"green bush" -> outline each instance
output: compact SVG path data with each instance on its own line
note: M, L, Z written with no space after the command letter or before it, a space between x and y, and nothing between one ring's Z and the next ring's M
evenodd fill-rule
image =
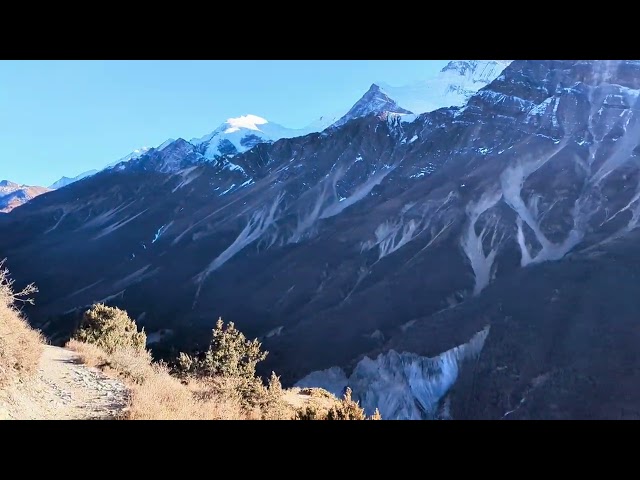
M232 321L226 326L220 317L212 333L212 337L207 351L191 356L185 353L181 352L176 360L176 369L179 376L192 377L200 379L217 379L212 384L214 390L223 395L234 395L239 398L243 407L249 409L263 409L268 405L279 408L279 403L282 396L282 389L277 377L273 374L267 388L260 378L256 376L256 367L259 362L265 359L268 353L261 350L261 344L257 339L250 341L235 326Z
M177 360L178 370L184 373L198 377L235 377L249 379L254 379L257 364L266 358L268 352L261 351L261 343L256 339L251 341L247 340L243 333L236 329L232 321L226 327L220 317L213 331L209 348L205 353L194 357L181 353Z
M78 341L96 345L106 352L111 354L119 350L128 349L141 352L145 352L146 342L146 336L144 329L138 333L135 321L128 317L127 312L120 309L102 304L96 304L84 313L82 323L73 338Z

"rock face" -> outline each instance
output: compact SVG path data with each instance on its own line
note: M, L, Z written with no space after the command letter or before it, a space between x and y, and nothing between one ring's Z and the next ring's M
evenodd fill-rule
M358 118L325 132L259 145L237 156L199 164L197 147L183 140L161 150L153 149L124 168L109 170L37 199L0 219L0 257L6 256L16 279L37 282L41 292L29 316L55 338L63 338L76 324L74 312L99 299L125 308L149 330L172 329L171 343L178 348L207 342L210 328L219 315L234 322L250 336L262 337L270 354L263 368L281 373L286 384L332 367L334 385L347 378L364 402L382 404L391 417L516 418L627 418L636 416L640 405L637 304L640 292L632 260L640 253L637 228L640 217L639 119L640 61L514 61L492 82L472 96L463 108L445 108L416 117L388 115ZM488 330L481 353L460 355L462 345Z
M6 180L2 180L0 183L0 213L7 213L15 208L20 206L39 195L50 191L50 189L43 187L22 185Z

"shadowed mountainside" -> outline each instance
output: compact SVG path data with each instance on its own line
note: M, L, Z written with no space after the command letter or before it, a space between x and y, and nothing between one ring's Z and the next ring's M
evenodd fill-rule
M42 292L30 316L49 334L62 339L75 325L74 311L97 300L125 307L150 333L163 330L165 343L182 346L197 344L219 315L234 320L250 337L260 337L271 354L264 367L282 372L284 382L293 382L312 372L338 366L348 378L353 371L372 371L371 377L398 363L382 357L375 368L356 367L364 354L408 352L433 358L463 344L490 325L478 360L458 371L459 354L420 364L420 383L445 374L445 359L455 359L452 379L444 390L412 390L415 367L392 371L410 386L397 397L417 405L412 415L431 417L446 404L450 416L478 418L525 417L627 416L634 412L636 355L630 347L638 336L633 305L635 272L625 264L637 255L635 237L640 212L638 95L640 91L640 63L633 61L514 61L497 79L473 96L464 108L447 108L418 116L368 116L321 133L259 145L233 158L223 157L203 165L198 148L181 139L160 150L153 149L124 168L101 173L30 202L0 221L0 250L17 278L35 280ZM372 382L359 379L354 395L381 400ZM610 400L611 379L618 378L617 397ZM601 362L604 347L611 352L610 362ZM403 357L400 364L417 365Z

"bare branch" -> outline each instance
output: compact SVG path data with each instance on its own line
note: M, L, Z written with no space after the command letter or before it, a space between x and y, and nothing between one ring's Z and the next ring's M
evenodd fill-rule
M10 273L8 269L5 265L6 259L0 260L0 298L4 298L11 304L18 302L34 305L35 301L31 296L38 292L38 288L32 283L29 284L20 291L15 293L13 289L14 280L10 278Z

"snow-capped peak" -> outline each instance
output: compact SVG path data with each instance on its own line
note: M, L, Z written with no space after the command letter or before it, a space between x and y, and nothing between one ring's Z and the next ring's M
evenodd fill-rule
M510 62L498 60L464 60L449 62L435 77L418 83L401 87L393 87L380 82L372 84L366 93L344 115L336 114L324 116L302 129L290 129L253 114L247 114L228 119L214 131L200 138L195 138L190 141L204 157L210 160L220 156L232 156L250 149L260 143L269 143L284 138L291 138L321 131L330 126L338 127L353 119L369 115L392 114L403 115L418 114L435 110L442 107L461 106L477 91L495 79Z
M228 134L244 129L259 131L258 125L263 125L269 122L265 119L258 116L249 114L235 118L230 118L225 122L230 126L223 133Z
M212 159L218 156L234 155L248 150L259 143L272 142L284 138L291 138L305 135L313 131L308 129L291 129L269 121L257 115L249 114L228 119L214 131L202 137L193 139L189 142L198 147L199 151L208 159Z

